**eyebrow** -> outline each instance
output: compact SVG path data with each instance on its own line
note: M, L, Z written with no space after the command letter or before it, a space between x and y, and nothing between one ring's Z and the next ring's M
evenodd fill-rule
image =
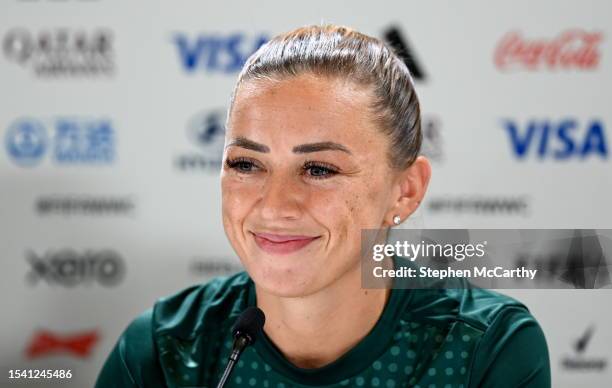
M259 152L268 153L270 150L268 146L258 143L243 137L237 137L227 144L225 148L227 148L231 146L235 146L244 148Z
M319 142L303 144L293 147L292 152L300 154L331 150L335 150L345 152L352 155L351 151L341 144L339 143L328 141L323 142ZM225 148L232 146L235 146L244 148L259 152L268 153L271 149L267 146L248 139L244 137L237 137L230 142Z

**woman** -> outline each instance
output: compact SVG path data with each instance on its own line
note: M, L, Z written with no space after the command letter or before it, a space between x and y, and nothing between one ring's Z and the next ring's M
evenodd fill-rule
M247 271L189 288L161 300L130 324L117 343L98 378L97 387L215 387L225 367L232 341L231 326L239 314L249 306L258 306L267 314L263 334L242 355L226 386L288 387L292 386L455 387L550 387L550 372L546 342L539 325L520 302L490 291L469 289L361 289L360 240L361 229L379 229L384 233L410 216L424 197L432 171L426 158L418 156L421 140L419 105L407 67L383 42L342 26L310 26L277 36L250 57L239 77L228 113L223 168L221 174L223 222L226 235Z

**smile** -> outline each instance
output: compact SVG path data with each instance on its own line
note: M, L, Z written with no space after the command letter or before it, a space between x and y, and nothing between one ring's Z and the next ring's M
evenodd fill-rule
M321 236L312 237L304 236L282 235L277 235L265 233L252 233L259 248L268 253L273 254L287 254L292 253L301 249L320 237Z

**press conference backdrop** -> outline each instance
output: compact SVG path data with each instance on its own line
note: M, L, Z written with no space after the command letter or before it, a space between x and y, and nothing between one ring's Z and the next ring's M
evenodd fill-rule
M223 121L232 87L244 60L272 35L306 24L340 23L386 40L402 53L413 74L423 111L424 153L432 160L433 174L427 196L418 212L401 227L450 228L612 228L612 138L612 78L611 65L612 3L604 1L404 1L382 2L329 1L285 2L97 0L4 0L0 5L0 129L2 145L0 152L0 361L2 386L33 385L91 386L115 340L133 317L151 306L158 297L242 268L222 230L219 175L224 135ZM525 302L542 325L549 343L554 387L602 387L612 385L611 290L503 290ZM9 369L71 369L71 379L38 381L8 380ZM550 258L543 256L526 259L544 267Z

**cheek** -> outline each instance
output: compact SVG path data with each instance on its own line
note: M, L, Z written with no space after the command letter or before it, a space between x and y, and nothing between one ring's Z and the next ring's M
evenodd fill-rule
M380 228L382 219L384 216L381 206L382 202L381 193L378 189L376 183L372 181L371 183L365 183L359 187L354 188L346 197L343 202L346 224L347 234L361 234L361 229L369 229Z
M221 183L222 195L222 212L224 221L228 221L233 223L243 218L244 218L246 210L250 206L249 202L249 198L253 198L252 191L245 185L241 184L241 182L231 178L224 178Z
M334 195L326 198L314 199L319 203L317 212L325 220L332 234L341 241L347 241L347 239L353 239L356 234L360 234L362 228L366 225L376 224L376 202L377 198L370 195L368 191L364 190L367 185L352 186L352 184L350 188Z

